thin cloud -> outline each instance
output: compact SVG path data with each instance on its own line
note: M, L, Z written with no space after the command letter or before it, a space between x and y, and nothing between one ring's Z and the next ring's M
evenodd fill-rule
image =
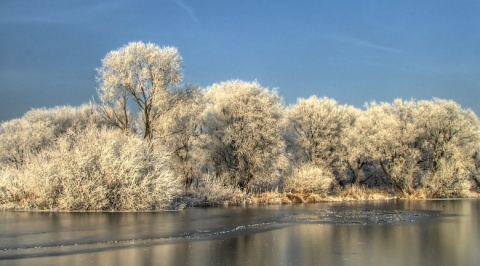
M188 16L197 23L200 23L199 19L196 16L191 7L186 4L181 0L172 0L172 2L176 4L184 10L185 10Z
M331 37L333 38L328 38L334 41L350 45L364 48L377 50L385 52L398 54L403 55L411 55L411 54L402 50L387 46L382 45L375 43L369 42L361 39L346 37Z
M409 54L401 50L390 47L380 45L364 41L360 40L358 40L353 44L355 44L362 47L379 50L387 52L395 53L404 55L408 55Z

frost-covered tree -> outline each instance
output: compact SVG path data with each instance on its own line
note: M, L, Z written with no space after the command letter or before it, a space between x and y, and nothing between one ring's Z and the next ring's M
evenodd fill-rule
M162 105L168 97L170 88L179 84L182 79L181 69L182 59L176 48L170 47L166 47L162 48L152 43L133 42L119 49L109 52L102 61L102 67L97 69L98 74L97 79L100 85L98 89L102 113L109 122L127 132L131 130L133 117L132 113L129 107L129 102L133 102L139 110L141 130L145 139L151 140L153 137L153 130L152 126L154 121L158 119Z
M86 127L94 125L99 127L106 124L103 118L98 114L96 105L86 104L79 107L64 106L47 109L34 109L26 113L23 117L4 122L0 124L0 165L13 165L18 168L22 165L26 157L31 156L52 145L58 137L68 132L73 132L78 133L83 131Z
M247 189L252 186L259 186L264 188L273 183L278 181L279 175L279 170L285 163L284 152L284 142L282 136L281 122L282 116L282 99L278 96L276 91L271 91L262 87L256 82L246 82L238 80L234 80L212 85L206 92L207 106L203 116L203 122L202 129L205 134L205 147L217 177L229 179L231 183L243 189Z
M479 188L480 190L480 147L478 148L477 148L472 156L473 163L470 166L470 171L472 179L478 190Z
M410 194L412 188L415 175L418 169L417 165L420 155L418 148L417 134L415 126L415 118L413 114L415 103L411 101L407 102L400 100L395 100L394 104L386 103L372 103L367 105L367 109L359 119L354 134L358 136L357 143L362 157L372 161L380 166L384 174L397 190L404 195Z
M174 91L170 97L169 106L166 111L162 115L162 119L154 124L154 130L156 137L156 143L166 147L171 154L171 168L184 185L185 189L189 188L195 179L200 176L200 170L203 156L200 150L199 136L200 132L200 115L205 107L205 103L202 91L197 87L190 87L183 90Z
M349 146L347 140L348 133L352 130L356 119L361 111L349 105L338 105L335 100L327 98L319 98L313 96L307 99L298 99L296 104L286 109L286 138L289 155L296 165L300 165L304 163L309 163L317 166L339 176L345 176L344 170L349 167Z
M404 195L412 194L416 190L420 189L429 197L440 197L461 196L468 188L468 182L475 174L475 153L479 143L479 121L473 112L462 109L456 102L436 99L432 101L408 101L396 100L393 104L385 103L371 103L358 121L355 133L358 137L358 145L363 156L379 166L384 174L397 190Z
M435 99L432 101L421 101L417 103L416 113L417 121L416 129L419 135L421 158L419 162L421 168L423 172L422 179L422 183L430 197L438 197L461 196L463 192L468 189L468 182L472 180L472 169L476 168L476 156L480 141L480 124L478 119L472 111L463 109L454 101Z

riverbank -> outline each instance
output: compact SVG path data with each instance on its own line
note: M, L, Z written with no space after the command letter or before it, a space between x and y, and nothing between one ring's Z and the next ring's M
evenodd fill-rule
M328 194L306 193L279 192L277 191L247 194L238 190L226 190L221 193L209 194L187 193L176 198L172 203L168 210L181 210L186 208L199 207L212 207L225 206L223 207L262 205L276 205L306 203L332 202L353 201L379 201L384 200L407 199L415 200L430 199L426 194L418 191L407 196L401 196L393 189L370 188L357 186L348 186L342 190L338 190ZM0 211L58 211L62 212L67 211L93 211L91 210L86 210L34 209L25 208L21 203L8 202L0 205ZM480 191L470 191L461 198L480 198ZM125 210L128 211L146 211L144 210ZM116 211L114 210L102 210L105 211ZM102 212L101 209L96 211Z
M264 205L276 205L285 204L308 203L330 202L353 201L367 201L384 200L407 199L417 200L426 199L435 199L428 197L426 193L418 192L405 196L401 196L393 189L369 188L357 186L349 186L344 189L335 191L329 194L303 193L280 192L276 191L250 194L240 193L233 193L227 196L219 197L210 197L206 194L201 197L183 197L177 201L178 203L175 208L180 209L191 207L226 206ZM470 191L461 198L480 198L480 191Z

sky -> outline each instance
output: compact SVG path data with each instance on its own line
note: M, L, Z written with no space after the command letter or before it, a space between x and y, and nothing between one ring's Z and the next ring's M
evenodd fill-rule
M390 102L397 98L421 100L434 98L451 99L480 115L480 1L447 0L358 1L310 0L270 0L166 0L148 1L44 0L40 1L0 0L0 122L21 116L33 108L48 108L60 105L78 105L95 100L97 96L96 70L107 53L134 41L152 42L161 46L176 46L183 58L183 84L207 87L215 83L235 79L258 82L264 87L278 90L286 105L294 104L299 97L307 98L313 95L332 98L341 104L348 104L362 108L367 101Z

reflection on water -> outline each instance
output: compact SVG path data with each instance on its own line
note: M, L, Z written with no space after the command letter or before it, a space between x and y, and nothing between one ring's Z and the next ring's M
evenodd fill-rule
M331 203L279 206L265 206L255 207L194 209L177 212L143 213L17 213L12 212L0 213L0 265L92 265L96 264L119 265L477 265L480 260L478 249L480 245L480 200L410 201L404 200L367 203Z

